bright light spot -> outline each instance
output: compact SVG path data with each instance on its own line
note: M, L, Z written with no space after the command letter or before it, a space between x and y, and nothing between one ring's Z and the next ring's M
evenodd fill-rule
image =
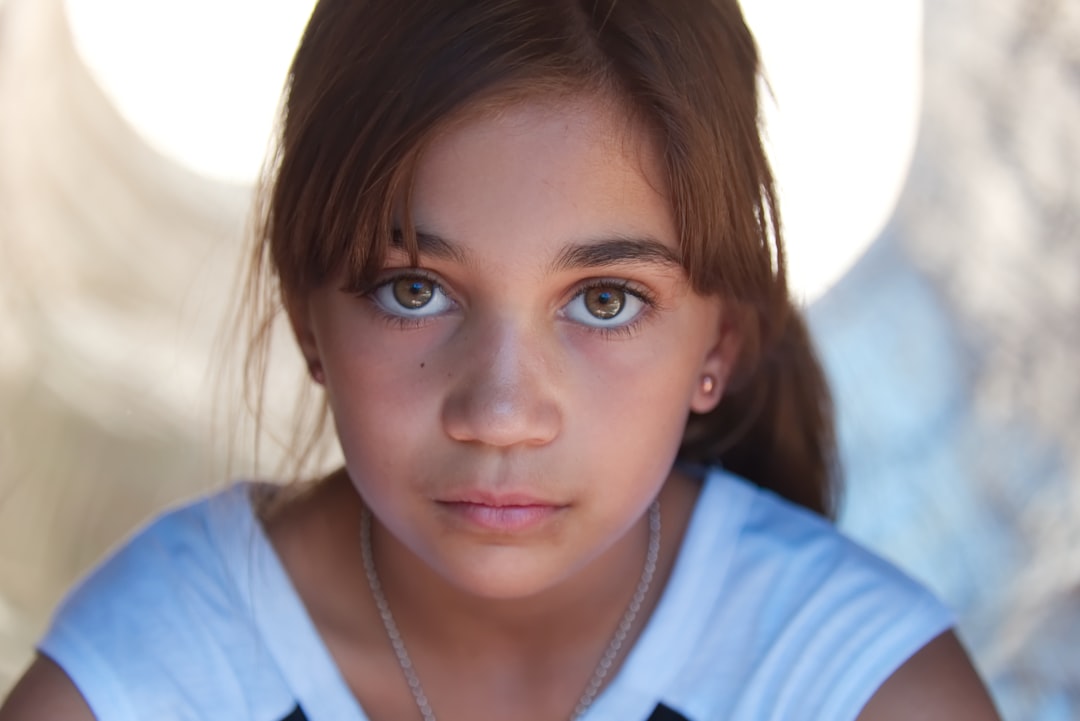
M197 172L221 180L249 183L256 177L267 150L285 75L292 55L314 4L313 0L264 2L259 0L188 0L184 2L149 2L145 0L64 0L79 52L110 100L153 148Z
M914 150L921 102L922 2L868 2L864 0L741 0L747 19L756 35L777 104L766 102L765 113L770 154L779 183L792 286L806 302L820 295L846 272L880 231L895 207Z

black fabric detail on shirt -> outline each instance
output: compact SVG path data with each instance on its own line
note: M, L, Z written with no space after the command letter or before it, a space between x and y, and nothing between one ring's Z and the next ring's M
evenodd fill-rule
M308 721L306 716L298 704L293 711L281 719L281 721Z
M647 721L690 721L687 717L661 703L659 703Z
M690 721L686 717L661 703L656 708L650 716L648 721ZM293 711L280 721L307 721L307 717L298 704Z

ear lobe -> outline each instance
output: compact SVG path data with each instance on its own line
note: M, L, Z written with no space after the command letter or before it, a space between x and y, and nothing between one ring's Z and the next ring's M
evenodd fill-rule
M714 346L710 348L702 364L697 382L691 396L690 409L694 412L700 414L708 413L716 408L722 398L727 385L738 360L742 345L741 337L732 324L723 323Z
M289 322L298 345L307 365L309 373L314 381L322 386L326 382L316 337L311 321L310 305L307 299L288 298L284 303Z

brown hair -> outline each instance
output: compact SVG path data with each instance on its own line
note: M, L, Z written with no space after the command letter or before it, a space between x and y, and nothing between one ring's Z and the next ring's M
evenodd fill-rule
M267 185L249 289L268 311L257 337L264 340L273 311L281 301L318 287L345 267L359 287L376 274L394 231L395 209L407 226L400 229L415 258L415 241L407 212L413 175L424 148L455 117L490 102L509 102L529 94L594 92L617 98L654 133L665 162L671 202L680 232L683 263L696 292L723 296L735 310L733 322L742 339L741 358L724 398L715 412L689 418L679 458L718 464L825 516L834 504L834 439L829 391L803 322L789 299L774 184L758 129L759 60L755 43L734 0L319 0L290 69L278 150ZM257 341L249 358L249 367L261 367Z

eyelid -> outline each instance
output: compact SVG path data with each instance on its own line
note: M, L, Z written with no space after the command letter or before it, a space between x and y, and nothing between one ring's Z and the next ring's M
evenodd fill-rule
M591 278L577 285L570 299L560 308L560 316L585 328L589 331L606 335L631 335L643 321L647 319L658 306L654 293L642 285L625 279L611 278ZM593 320L582 320L571 317L569 310L571 305L582 300L589 291L594 289L614 289L624 293L633 298L641 306L629 319L608 323L602 319L593 317Z
M382 271L371 286L359 295L371 302L381 314L400 322L423 322L440 316L457 307L458 303L438 276L421 268L411 267L402 267ZM424 312L429 306L425 305L413 312L399 304L393 305L380 299L379 294L388 289L396 282L410 279L419 279L431 283L436 294L441 295L444 307L437 308L434 312Z
M648 288L637 282L621 278L600 277L587 279L578 284L572 294L571 299L578 297L589 290L599 288L613 288L633 295L649 306L657 305L656 295Z

